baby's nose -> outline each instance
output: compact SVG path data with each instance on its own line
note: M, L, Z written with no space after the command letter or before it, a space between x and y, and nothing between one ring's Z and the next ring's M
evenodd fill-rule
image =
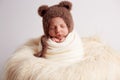
M57 27L56 30L56 32L60 32L61 28L59 27Z

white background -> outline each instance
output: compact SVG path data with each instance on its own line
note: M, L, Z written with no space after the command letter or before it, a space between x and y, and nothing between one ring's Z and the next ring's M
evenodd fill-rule
M38 7L43 4L47 4L50 6L57 3L61 1L62 0L0 0L0 73L2 73L3 67L6 61L14 52L19 46L25 43L29 39L38 37L43 34L42 25L41 20L42 20L40 16L38 16L37 11ZM96 35L100 36L103 41L108 44L116 50L120 51L120 35L119 37L120 31L120 0L68 0L71 1L73 4L72 13L74 21L75 27L81 37L91 36Z

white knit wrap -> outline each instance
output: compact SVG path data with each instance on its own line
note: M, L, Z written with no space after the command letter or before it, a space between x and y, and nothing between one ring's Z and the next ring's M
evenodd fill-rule
M76 62L81 60L83 56L84 52L83 51L83 46L82 42L80 38L77 34L78 33L76 33L73 31L70 33L69 34L66 38L64 42L58 43L55 42L50 39L49 38L47 42L48 46L48 49L46 55L45 53L45 58L49 59L53 61L61 62L64 63L62 62L69 63Z

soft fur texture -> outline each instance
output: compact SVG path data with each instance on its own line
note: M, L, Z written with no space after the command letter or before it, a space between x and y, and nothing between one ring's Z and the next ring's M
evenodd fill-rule
M82 38L83 45L85 53L84 55L84 59L82 61L68 65L60 64L56 62L53 62L47 59L35 57L34 54L38 52L39 39L35 39L31 40L19 48L8 61L5 71L6 71L4 75L5 75L5 79L3 80L120 80L120 57L118 53L108 46L103 43L98 39L93 37L89 37L91 38Z

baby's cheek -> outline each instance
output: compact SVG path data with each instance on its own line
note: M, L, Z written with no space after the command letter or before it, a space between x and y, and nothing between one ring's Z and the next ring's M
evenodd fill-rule
M51 31L49 31L49 35L52 36L54 36L54 33Z

